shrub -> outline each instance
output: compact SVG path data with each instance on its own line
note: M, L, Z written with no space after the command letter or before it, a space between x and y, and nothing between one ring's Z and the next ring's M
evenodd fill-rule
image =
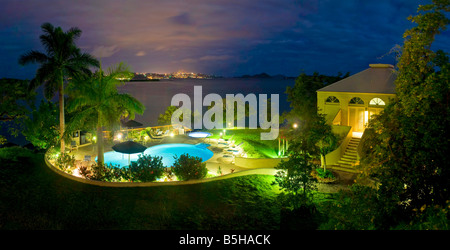
M201 179L206 177L208 171L206 167L206 163L202 163L202 159L200 157L192 156L188 154L181 154L176 160L173 166L173 172L179 180L184 181L194 179Z
M80 171L81 175L88 179L95 180L113 182L118 182L127 181L131 180L129 172L127 168L120 168L111 164L109 165L94 163L91 167L91 171Z
M317 168L316 170L317 174L317 176L323 179L329 178L333 179L335 178L333 174L329 169L325 170L321 168Z
M163 176L165 171L165 167L162 161L162 157L158 156L153 157L149 155L139 155L137 162L132 162L129 168L130 178L132 181L151 182Z
M55 166L61 170L68 173L71 173L72 169L71 168L75 166L75 158L73 155L67 154L59 154L55 161Z

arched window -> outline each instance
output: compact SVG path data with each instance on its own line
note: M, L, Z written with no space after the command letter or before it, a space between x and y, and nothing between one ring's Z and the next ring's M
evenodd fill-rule
M386 105L385 104L385 103L382 99L378 98L373 98L369 103L369 105L382 106Z
M351 99L349 103L349 104L358 105L364 105L364 101L360 98L359 97L355 97Z
M339 99L334 96L329 96L325 101L326 104L336 104L340 103Z

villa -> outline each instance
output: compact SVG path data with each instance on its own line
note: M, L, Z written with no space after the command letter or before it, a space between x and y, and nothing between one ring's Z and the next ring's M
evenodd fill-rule
M369 121L374 114L379 114L389 102L391 98L395 98L395 87L394 82L396 78L396 73L393 66L389 64L370 64L369 68L356 74L317 90L317 104L319 112L326 115L327 122L333 126L333 131L346 134L345 138L341 144L337 149L326 156L327 165L331 166L335 169L351 172L355 172L354 166L358 163L359 157L357 151L360 140Z

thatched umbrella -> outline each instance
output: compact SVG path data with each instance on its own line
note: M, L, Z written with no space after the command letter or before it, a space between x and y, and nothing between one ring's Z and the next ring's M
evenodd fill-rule
M125 154L128 154L128 165L130 165L130 154L142 153L143 152L147 149L146 147L138 143L131 141L127 141L115 145L111 148L115 151L118 152Z

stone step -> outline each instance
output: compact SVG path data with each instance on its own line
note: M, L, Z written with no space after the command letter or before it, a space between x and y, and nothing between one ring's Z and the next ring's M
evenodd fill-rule
M348 162L340 160L339 159L338 163L341 167L342 166L352 167L354 162Z
M357 152L356 151L352 151L349 150L345 151L344 155L349 155L357 157L355 156L357 156Z
M357 161L357 159L356 155L350 155L344 154L341 158L341 160L344 159L351 161Z
M354 168L352 167L339 166L336 165L328 167L334 170L339 170L344 172L357 173L359 172Z

